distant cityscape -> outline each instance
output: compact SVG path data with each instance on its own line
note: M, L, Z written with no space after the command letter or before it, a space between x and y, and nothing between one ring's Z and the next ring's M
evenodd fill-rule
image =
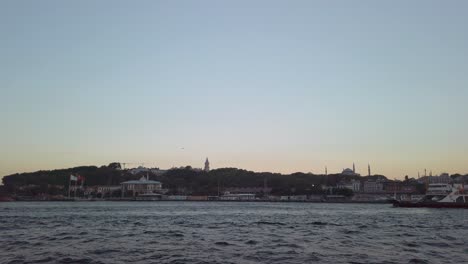
M210 159L206 158L203 168L193 168L189 166L167 169L141 167L125 168L125 164L116 162L100 167L92 166L50 171L43 171L10 175L3 178L3 184L0 188L0 199L17 200L62 200L66 201L125 200L217 201L291 201L314 202L365 202L374 203L387 202L390 198L409 201L419 199L425 194L428 184L438 183L443 184L468 184L468 175L442 173L438 175L427 174L427 170L416 178L406 176L404 180L393 180L381 175L372 175L370 163L367 167L367 176L362 176L356 171L354 162L351 168L344 168L341 173L329 174L326 166L323 174L295 173L286 175L275 173L259 173L233 168L226 168L210 170Z

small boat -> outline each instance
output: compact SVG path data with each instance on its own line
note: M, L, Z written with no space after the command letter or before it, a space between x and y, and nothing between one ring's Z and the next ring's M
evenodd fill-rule
M392 200L394 207L406 207L415 208L419 207L438 208L468 208L468 194L465 193L464 186L463 184L429 184L428 189L425 196L421 199L417 201L408 201Z

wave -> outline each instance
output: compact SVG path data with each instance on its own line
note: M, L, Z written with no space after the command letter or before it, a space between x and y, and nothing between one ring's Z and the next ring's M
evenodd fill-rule
M313 221L315 222L308 223L311 225L326 226L326 225L335 226L343 226L340 224L329 222Z
M216 245L224 246L228 246L233 245L229 243L224 241L218 241L220 242L215 242Z
M259 221L255 222L256 224L261 225L273 225L282 226L286 225L285 223L277 222L262 221Z

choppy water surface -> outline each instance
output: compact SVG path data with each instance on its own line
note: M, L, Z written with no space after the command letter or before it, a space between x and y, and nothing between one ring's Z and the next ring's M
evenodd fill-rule
M468 263L468 210L446 209L423 209L393 208L389 205L278 203L161 202L18 202L14 203L0 203L0 263Z

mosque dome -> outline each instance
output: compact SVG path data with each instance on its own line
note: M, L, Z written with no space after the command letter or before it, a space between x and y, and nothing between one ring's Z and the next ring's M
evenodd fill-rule
M355 173L352 169L348 168L347 168L343 170L342 173L344 175L355 175Z

